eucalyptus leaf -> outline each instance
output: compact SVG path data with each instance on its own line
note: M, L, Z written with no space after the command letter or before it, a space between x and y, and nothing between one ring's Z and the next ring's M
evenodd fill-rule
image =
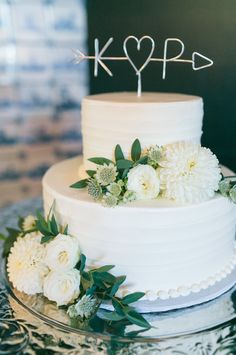
M119 321L123 319L125 319L125 315L121 315L116 312L111 312L103 314L102 318L106 320L113 321Z
M142 315L138 313L134 310L129 311L131 312L126 313L126 318L132 323L144 328L151 328L151 326L148 322Z
M91 272L95 272L99 273L102 272L106 272L112 269L113 267L114 269L114 265L107 265L91 270Z
M118 170L129 169L133 167L133 162L131 160L125 159L121 159L123 160L119 160L115 163L117 164L117 168Z
M141 164L142 164L146 165L148 161L148 156L143 156L138 160L136 161L136 165Z
M81 254L80 259L80 264L79 271L82 273L85 267L86 261L86 256L83 254Z
M115 283L112 287L109 294L111 295L109 296L114 296L118 290L121 284L125 281L126 277L127 276L120 276L116 278L116 282Z
M137 301L145 295L145 293L143 292L137 292L129 294L123 298L122 299L122 303L125 304L129 304Z
M100 282L100 281L104 283L114 284L116 280L115 276L114 276L111 274L107 272L94 272L92 275L93 278L95 283Z
M115 148L115 158L116 162L119 160L124 160L125 158L122 150L120 145L118 143Z
M119 315L124 316L125 314L122 304L116 299L114 297L112 300L112 304L114 308Z
M96 173L96 170L86 170L87 175L92 178L93 178Z
M110 160L106 158L102 157L94 157L92 158L87 159L89 160L89 161L94 163L98 165L102 165L104 164L109 165L110 163L114 164L113 161Z
M133 142L131 150L131 157L134 162L135 162L140 159L141 153L141 145L139 140L137 139Z
M88 182L88 179L85 179L81 180L69 186L72 188L81 189L86 187Z

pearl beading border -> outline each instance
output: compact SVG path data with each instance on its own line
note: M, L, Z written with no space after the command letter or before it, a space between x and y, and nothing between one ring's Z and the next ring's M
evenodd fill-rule
M182 296L187 296L192 293L196 293L209 287L214 285L215 283L220 281L229 275L234 269L236 265L236 241L234 244L234 251L233 256L230 261L223 270L205 279L199 283L195 283L191 285L182 285L175 289L161 290L156 291L152 290L147 290L142 300L154 301L159 299L162 300L166 300L172 298L176 298ZM116 295L119 297L123 297L127 294L131 292L135 292L134 290L130 290L124 286L124 288L119 289Z

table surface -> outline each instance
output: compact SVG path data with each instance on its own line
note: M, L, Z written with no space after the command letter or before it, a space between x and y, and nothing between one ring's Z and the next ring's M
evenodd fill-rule
M94 333L86 333L80 332L74 333L65 328L58 326L58 327L36 314L31 312L22 305L10 291L1 274L0 289L0 354L81 354L171 354L194 355L223 354L236 354L236 323L235 319L212 328L181 336L163 337L154 342L148 341L140 341L139 339L126 341L115 336L107 337L102 337ZM6 226L13 226L16 222L16 216L31 214L37 209L41 209L42 203L40 199L32 199L16 204L4 209L0 209L0 230L2 233Z

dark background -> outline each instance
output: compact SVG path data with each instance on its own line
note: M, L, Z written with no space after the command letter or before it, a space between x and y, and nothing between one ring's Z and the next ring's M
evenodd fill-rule
M155 56L162 57L165 38L176 37L182 40L185 45L184 59L191 59L192 52L196 51L214 60L214 66L198 71L193 71L190 64L173 63L167 64L167 75L166 80L162 80L162 63L150 63L143 73L143 91L181 92L203 96L205 110L202 144L212 149L217 155L220 161L236 171L236 70L235 66L236 60L236 0L230 0L116 0L87 0L88 13L89 53L94 54L94 38L99 38L101 48L110 37L114 37L114 41L105 55L120 56L124 55L122 47L124 39L129 35L140 37L144 35L150 35L156 42ZM90 93L96 93L114 91L136 91L137 79L131 66L126 62L106 62L113 73L112 79L100 66L98 78L93 77L93 64L90 60ZM173 47L173 54L179 51L179 47ZM149 49L144 47L143 54ZM130 49L132 53L132 44Z

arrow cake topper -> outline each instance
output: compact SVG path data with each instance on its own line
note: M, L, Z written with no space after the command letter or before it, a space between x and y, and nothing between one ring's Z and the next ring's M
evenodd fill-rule
M182 59L185 47L183 42L177 38L167 38L164 43L164 52L162 58L153 57L153 53L155 48L155 42L153 38L149 36L145 35L140 38L130 35L124 40L123 45L123 49L125 56L116 57L108 56L103 55L113 41L112 36L100 50L99 45L99 40L96 38L94 42L94 56L86 55L79 50L74 50L74 55L75 63L78 64L86 59L90 60L94 60L94 76L98 76L98 71L99 65L107 72L109 76L113 76L113 74L106 64L103 62L108 61L128 61L134 70L138 78L138 83L137 94L139 98L142 93L142 72L150 62L162 62L162 79L166 79L166 73L167 63L174 62L184 63L188 63L192 64L192 68L194 71L203 69L209 67L213 65L213 60L195 51L192 54L191 59ZM140 67L137 67L129 53L127 45L131 41L135 42L137 46L137 50L140 51L142 43L149 42L151 46L147 55ZM178 54L172 57L168 57L168 46L170 42L175 42L180 44L180 50ZM205 61L205 65L197 65L197 60L201 60L200 59Z

